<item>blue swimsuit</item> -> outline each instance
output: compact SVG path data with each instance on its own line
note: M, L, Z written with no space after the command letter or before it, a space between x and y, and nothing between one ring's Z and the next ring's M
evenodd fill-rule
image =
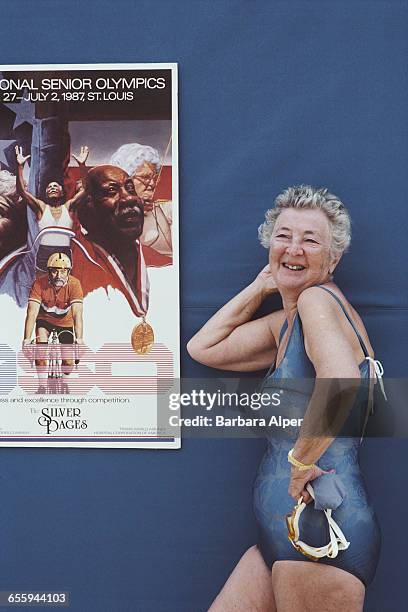
M334 469L344 484L347 492L346 496L339 508L332 514L350 544L347 550L339 552L335 559L323 558L319 562L337 567L349 572L368 585L374 577L380 550L380 531L376 517L368 499L358 460L361 426L364 421L368 398L368 384L362 384L346 423L348 433L355 437L337 437L318 461L318 465L324 470ZM259 468L254 485L254 508L260 531L259 548L266 563L270 568L276 560L311 561L293 547L288 538L285 517L292 512L295 503L288 493L291 467L287 459L288 452L294 445L297 435L268 438L268 447ZM291 417L303 418L314 386L315 370L306 353L301 322L298 313L295 318L284 356L279 366L267 373L260 392L273 394L280 390L284 402L290 405ZM327 522L323 512L315 510L312 502L304 510L301 520L301 539L313 546L322 546L328 542ZM325 287L321 287L336 299L355 332L366 357L368 353L362 339L339 298ZM369 379L370 365L366 359L359 366L362 381ZM287 328L287 320L282 329L280 339Z

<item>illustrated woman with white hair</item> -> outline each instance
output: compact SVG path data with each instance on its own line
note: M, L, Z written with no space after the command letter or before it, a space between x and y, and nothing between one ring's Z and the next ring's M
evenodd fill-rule
M149 246L163 255L172 256L172 248L171 226L172 222L172 201L156 200L155 195L162 167L158 150L150 146L137 143L130 143L121 146L111 157L110 164L118 166L127 172L133 180L137 195L144 201L144 227L141 239L142 244Z
M380 367L373 359L373 350L362 320L333 280L333 273L350 241L350 217L342 202L327 190L303 186L288 188L276 198L275 207L267 211L266 220L259 228L261 244L269 249L269 263L247 287L217 312L189 342L188 349L194 359L211 367L235 371L253 371L270 368L260 388L266 394L280 393L281 405L273 411L287 412L297 421L303 419L301 427L293 427L290 433L281 435L274 428L268 436L267 449L254 483L254 508L260 535L259 543L245 553L211 607L211 612L260 610L286 612L320 610L361 612L366 589L374 577L380 550L380 533L376 517L367 495L358 460L360 439L370 404L370 375ZM265 297L274 292L280 292L284 308L255 320L250 320Z

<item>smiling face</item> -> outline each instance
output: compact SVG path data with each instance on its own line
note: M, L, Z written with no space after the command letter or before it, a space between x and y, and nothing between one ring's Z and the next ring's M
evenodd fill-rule
M271 239L269 258L270 269L279 289L294 291L299 293L308 287L327 282L337 263L339 258L335 259L330 256L331 234L330 222L324 212L319 209L301 209L287 208L278 217L275 224Z
M63 189L61 185L56 182L52 182L47 185L46 190L46 197L49 202L60 201L63 195Z
M142 233L144 220L143 209L143 203L136 193L132 179L120 168L113 166L97 166L88 172L88 185L87 190L93 201L93 214L96 218L92 222L93 228L85 227L93 232L97 226L97 233L103 232L107 238L121 237L133 240L139 237Z

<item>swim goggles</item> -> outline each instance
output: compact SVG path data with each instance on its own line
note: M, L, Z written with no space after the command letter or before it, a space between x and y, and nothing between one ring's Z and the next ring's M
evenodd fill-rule
M323 511L326 517L329 528L330 539L329 543L321 547L313 547L300 540L299 519L306 505L301 496L298 501L291 514L286 516L286 521L288 532L288 538L296 550L313 561L317 561L323 557L327 557L333 559L337 557L339 551L346 550L350 545L341 529L332 516L332 509L324 509ZM306 489L315 501L315 494L313 488L310 483L307 483Z

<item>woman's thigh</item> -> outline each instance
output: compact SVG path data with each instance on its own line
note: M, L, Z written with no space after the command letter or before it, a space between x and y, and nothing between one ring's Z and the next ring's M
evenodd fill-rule
M276 612L277 609L275 603L270 570L265 563L257 547L253 546L243 555L219 594L211 606L208 612Z
M291 612L298 610L304 612L348 612L361 612L363 609L365 590L363 583L356 577L345 571L328 565L301 561L276 561L272 569L272 586L278 612Z

